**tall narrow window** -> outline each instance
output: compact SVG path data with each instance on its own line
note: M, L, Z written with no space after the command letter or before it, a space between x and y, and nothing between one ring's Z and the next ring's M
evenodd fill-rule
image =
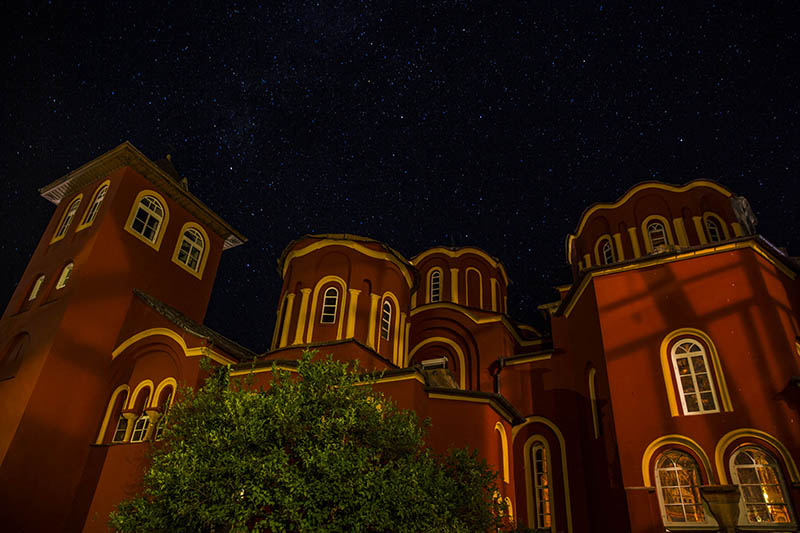
M40 275L37 279L32 288L27 301L32 301L36 299L40 291L45 279L45 275Z
M665 245L668 243L664 226L661 222L650 222L647 227L647 231L651 246L654 249L659 246Z
M430 302L434 303L440 301L441 287L441 273L439 270L435 270L431 273L430 294Z
M143 405L141 415L136 419L131 436L131 442L139 442L143 441L148 429L150 420L146 410L150 401L150 395L148 394Z
M708 231L709 242L720 242L721 240L720 231L718 226L716 222L710 218L707 218L706 223L707 233Z
M324 297L321 318L320 322L324 324L330 324L335 323L338 304L338 299L339 293L337 288L333 287L329 287L324 293Z
M540 443L532 445L532 467L535 510L535 528L551 528L551 508L550 487L551 483L549 467L549 460L547 449Z
M610 240L606 239L602 247L602 251L604 262L604 264L608 265L614 263L615 261L613 249Z
M67 209L66 213L53 239L53 241L60 239L64 236L72 221L78 209L81 199L80 195L75 199L74 199Z
M89 208L88 208L80 225L83 226L87 226L92 223L96 216L108 190L108 185L106 184L101 186L95 194L93 201Z
M673 367L680 392L681 400L685 414L695 414L719 411L715 390L709 369L705 350L701 344L691 339L679 339L672 348L672 357Z
M386 340L388 340L390 335L390 330L392 314L392 307L389 301L385 301L382 307L381 328L381 337Z
M153 196L144 196L140 200L133 220L131 224L131 229L149 241L155 243L157 239L159 230L164 217L164 209L160 202Z
M177 256L177 260L196 272L200 270L200 265L205 246L204 240L201 234L195 229L189 228L183 233Z
M657 459L655 472L657 491L663 519L665 526L669 526L685 524L707 524L711 517L707 517L699 492L700 480L697 464L690 455L673 450L669 450Z
M789 508L786 488L777 465L775 459L760 448L746 447L735 452L731 458L731 467L733 482L738 485L741 493L739 521L740 525L780 523L789 523L793 521Z
M167 422L167 418L173 394L171 391L167 396L161 407L161 415L158 420L155 430L154 435L154 440L161 440L163 433L164 428Z
M121 406L115 430L112 438L112 442L116 443L123 442L126 434L128 424L128 420L123 416L122 411L125 405L127 398L127 390L121 394L120 404Z
M58 281L56 285L56 290L64 288L67 284L71 275L73 268L73 262L69 262L63 269Z

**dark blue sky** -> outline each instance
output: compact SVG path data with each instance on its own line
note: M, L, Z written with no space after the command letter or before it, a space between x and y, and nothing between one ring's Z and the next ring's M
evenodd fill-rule
M675 184L708 177L749 198L759 218L762 235L800 256L798 150L800 35L797 2L721 3L463 2L306 2L296 0L227 6L130 3L19 2L5 14L0 106L0 194L8 200L0 212L1 300L7 302L53 210L36 189L128 139L154 160L169 152L195 194L251 239L247 245L225 252L206 323L257 352L265 349L271 337L280 282L274 266L285 244L305 233L348 232L381 239L409 257L433 245L477 245L503 260L514 283L509 301L510 315L525 321L537 317L536 305L556 298L551 286L570 281L562 245L584 209L596 201L613 201L638 181L656 179Z

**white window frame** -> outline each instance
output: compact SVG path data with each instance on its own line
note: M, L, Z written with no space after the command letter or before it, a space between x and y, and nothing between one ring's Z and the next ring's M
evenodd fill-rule
M531 447L530 451L533 497L535 513L534 520L535 527L538 529L551 529L553 522L551 460L548 447L541 442L535 442ZM537 451L541 453L542 461L537 461ZM545 502L547 503L547 510L543 509ZM544 483L541 481L544 477Z
M391 304L389 300L385 300L382 307L381 320L381 338L385 340L390 340L392 313L392 308Z
M722 235L718 223L709 216L706 220L706 228L708 235L710 243L721 242L722 240ZM713 227L713 232L711 231Z
M760 447L749 445L738 449L731 454L729 464L732 482L739 487L740 492L739 505L740 509L738 525L756 527L770 524L769 532L782 527L793 528L797 523L792 509L790 496L780 467L773 455ZM739 468L751 468L746 465L738 465L734 462L742 453L756 452L762 454L767 458L770 468L774 471L783 499L783 503L774 505L781 505L785 507L790 519L790 522L750 522L747 516L746 494L740 481ZM747 484L744 486L764 487L765 483ZM763 465L757 465L754 461L752 469L767 468ZM759 481L765 477L757 474Z
M155 196L149 195L141 197L136 207L135 212L130 224L130 229L147 241L154 244L158 241L158 238L164 218L165 208L159 200ZM145 200L158 206L161 212L159 213L150 205L145 204ZM149 228L153 230L152 238L148 237L144 231ZM157 221L155 226L147 226L151 219ZM141 229L135 229L136 222L141 222ZM143 219L140 219L140 212L143 213Z
M715 382L708 363L708 359L705 347L699 342L692 338L682 338L675 341L670 351L673 371L678 388L684 415L698 415L712 413L716 413L720 411L719 402L716 391ZM702 358L708 380L710 391L700 391L698 387L697 375L703 373L696 373L692 362L692 358L702 356ZM714 403L714 409L707 409L703 408L701 392L711 392ZM690 394L695 395L698 401L699 410L690 412L687 407L686 396ZM690 373L682 376L679 371L678 358L685 358L689 360L689 367ZM678 348L686 343L690 343L699 348L698 352L689 352L682 354L677 353ZM694 390L686 393L681 377L691 377Z
M124 417L121 412L112 437L112 443L120 443L124 442L127 430L128 424L128 419Z
M711 514L700 494L699 489L701 482L700 472L696 460L690 455L679 450L669 449L660 454L656 461L654 470L658 500L664 526L684 526L688 527L717 526L717 522ZM681 496L681 502L680 506L686 516L685 506L701 506L703 510L704 521L668 521L664 493L667 489L677 490ZM687 470L669 455L671 454L687 458L692 462L697 484L686 486L680 484L678 472ZM663 471L673 471L675 475L677 485L663 487L660 473ZM692 502L683 502L682 489L687 489L696 495L696 500ZM664 469L659 465L665 457L672 461L672 466Z
M614 254L613 247L609 239L604 239L604 243L602 247L602 253L605 265L609 265L615 263L615 258Z
M45 275L40 275L36 280L32 288L27 301L32 301L36 299L44 283L45 279Z
M104 184L95 194L94 200L85 215L83 220L80 225L83 226L87 226L92 224L107 193L109 186L108 184Z
M661 221L654 220L648 223L647 228L648 238L650 242L651 248L655 251L657 247L664 246L669 244L665 226ZM654 239L658 238L661 242L656 243ZM661 234L657 237L655 235L657 234Z
M336 317L338 308L339 290L335 287L329 287L324 291L323 303L320 320L320 324L334 324L336 321Z
M55 288L58 290L64 288L67 284L70 278L74 265L71 261L63 269Z
M59 226L56 233L53 238L53 241L59 240L64 237L80 205L82 199L82 195L80 195L74 199L68 207L66 213Z
M432 303L441 302L441 271L438 269L436 269L431 272L430 285L430 302Z
M187 228L181 236L181 240L176 257L177 261L181 263L194 272L199 272L202 264L203 256L205 249L205 240L202 234L197 230L193 228ZM192 261L194 261L194 265L191 265Z

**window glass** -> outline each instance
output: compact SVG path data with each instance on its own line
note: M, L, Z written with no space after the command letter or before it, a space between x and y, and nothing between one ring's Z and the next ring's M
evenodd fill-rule
M657 246L666 245L668 241L667 240L665 229L662 223L658 222L652 222L647 225L647 230L651 245L652 248L656 248Z
M663 517L665 525L707 523L707 514L699 492L700 480L699 472L696 463L692 457L687 454L672 450L661 455L656 464L656 484Z
M436 270L431 273L430 302L440 302L441 282L441 275L440 271Z
M709 217L706 221L706 225L708 233L709 238L709 242L720 242L721 238L719 228L716 222Z
M69 227L74 216L79 207L81 198L79 197L74 200L69 206L65 215L54 238L57 239L63 237Z
M673 367L680 392L685 414L709 412L718 412L718 407L715 391L709 369L705 351L701 344L691 339L682 339L675 343L672 350Z
M201 234L197 230L189 228L183 233L177 257L177 260L187 266L192 270L199 271L204 248L204 240Z
M381 337L386 340L388 340L390 335L391 318L392 312L392 307L389 301L385 301L382 308L381 327Z
M40 275L37 279L32 289L28 298L28 302L34 300L38 295L40 291L45 279L45 275Z
M167 418L173 394L171 391L167 396L165 400L161 405L162 413L157 423L154 436L154 440L161 440L163 433L164 428L167 422Z
M164 216L163 208L160 202L155 198L151 196L145 196L140 201L133 221L131 225L132 230L141 235L149 241L155 243L157 238L159 229Z
M610 240L606 239L602 247L602 251L604 262L606 265L614 263L615 260L612 246Z
M122 412L124 409L128 394L126 390L125 392L121 393L119 402L121 407L117 423L112 440L115 443L124 441L125 436L128 424L128 420L123 416Z
M731 458L733 481L738 485L741 494L739 524L744 525L750 524L791 523L792 519L786 495L786 488L774 458L759 448L749 447L738 450Z
M551 510L550 487L549 459L546 447L539 443L532 447L533 484L535 507L535 523L537 528L547 528L551 527Z
M73 268L73 263L70 263L65 266L62 272L56 285L56 289L60 289L64 288L67 284L71 275Z
M334 323L336 319L336 314L338 303L338 290L334 287L330 287L325 291L324 296L321 319L321 323L328 324Z
M91 224L95 218L103 201L108 189L108 185L103 185L96 194L93 201L91 206L87 211L82 224L87 225Z

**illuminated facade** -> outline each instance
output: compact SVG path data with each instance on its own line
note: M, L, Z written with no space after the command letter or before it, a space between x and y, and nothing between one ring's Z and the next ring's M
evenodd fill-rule
M587 208L565 246L574 282L558 288L559 300L540 306L550 319L550 335L510 319L506 302L510 281L502 263L477 248L432 248L408 260L381 241L349 235L305 235L289 244L278 262L283 283L270 350L256 359L256 385L269 382L273 360L290 371L305 347L385 372L375 387L433 422L428 443L441 451L452 445L475 447L499 472L498 486L518 524L550 532L646 532L718 530L735 512L740 530L795 531L800 500L798 392L800 345L798 265L755 232L755 220L746 201L713 182L698 180L680 187L656 183L639 184L614 203ZM167 161L152 163L128 142L40 190L43 196L58 206L0 322L0 520L13 531L79 530L104 531L107 513L139 485L148 441L158 437L177 386L201 384L200 355L234 367L233 374L248 374L254 353L202 325L222 251L246 240L188 191Z

